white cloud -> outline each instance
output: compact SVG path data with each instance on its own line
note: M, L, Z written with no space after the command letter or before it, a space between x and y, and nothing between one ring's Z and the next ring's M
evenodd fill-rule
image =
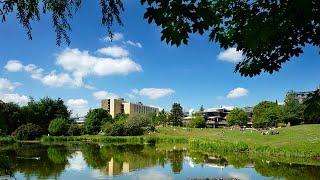
M121 33L114 33L112 39L111 39L109 35L106 36L101 39L104 41L109 42L113 41L111 42L123 40L124 39L124 35Z
M15 82L14 83L9 80L4 78L0 78L0 100L4 101L5 102L12 102L20 105L24 105L28 103L29 102L29 98L28 97L24 95L20 95L16 93L14 93L15 88L21 85L21 83Z
M129 55L129 52L125 49L121 47L117 46L108 46L110 47L101 48L97 50L98 53L108 56L115 58L126 57Z
M242 52L243 51L237 51L237 49L235 48L228 48L228 49L219 53L217 57L218 59L218 60L230 62L235 63L239 62L244 59Z
M119 97L119 96L113 93L112 93L105 91L97 91L93 93L93 95L97 100L110 99L115 99Z
M72 72L75 77L83 77L89 75L97 75L101 76L116 75L126 75L132 72L138 72L142 71L141 66L129 58L125 57L117 59L109 58L103 58L90 55L87 51L81 51L78 49L67 49L57 56L57 64L62 66L66 71Z
M235 98L239 98L245 96L246 96L250 93L249 92L248 90L244 88L239 87L237 88L236 88L232 90L228 93L227 98L233 99Z
M49 74L44 76L40 79L42 83L48 86L53 87L79 87L83 85L82 79L77 79L70 76L69 74L65 73L60 73L58 74L54 71Z
M132 90L133 94L139 95L141 96L145 96L149 98L150 99L157 99L165 97L170 95L174 93L175 91L169 88L144 88L139 90L137 89Z
M9 80L5 78L0 78L0 92L13 92L17 86L21 85L21 83L16 82L14 83Z
M81 171L85 169L87 167L86 165L86 161L84 159L83 155L81 151L75 151L77 152L73 153L71 157L68 157L68 160L69 164L67 168L71 170L77 171Z
M20 105L24 105L28 103L29 102L29 98L28 97L24 95L20 95L16 93L6 93L2 94L0 91L0 99L5 102L8 103L8 102L12 102Z
M134 42L129 40L124 43L127 44L140 48L142 48L142 44L138 42Z
M67 103L68 108L71 110L73 115L76 116L76 115L81 116L85 116L87 113L89 109L88 105L88 101L84 99L68 99L66 105Z
M16 60L9 60L5 66L4 68L9 71L12 72L17 72L22 71L24 67L20 61Z

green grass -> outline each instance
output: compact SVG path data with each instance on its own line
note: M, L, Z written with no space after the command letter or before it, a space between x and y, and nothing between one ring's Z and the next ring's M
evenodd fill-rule
M98 135L93 136L87 135L83 136L61 137L44 136L40 141L45 142L74 141L84 141L108 143L123 143L142 144L146 143L155 144L167 143L176 144L182 143L187 144L190 149L200 150L206 152L239 152L254 153L264 155L264 154L278 156L301 157L320 158L320 125L302 125L276 129L280 133L277 135L261 135L260 132L252 130L240 131L237 129L232 130L227 128L225 129L220 128L218 129L194 129L178 127L164 127L160 128L158 133L143 136L127 137L114 137Z

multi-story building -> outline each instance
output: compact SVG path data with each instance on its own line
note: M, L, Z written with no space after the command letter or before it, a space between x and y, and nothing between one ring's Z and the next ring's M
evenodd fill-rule
M126 114L141 114L158 113L159 109L157 108L143 105L141 102L135 103L125 102L124 99L106 99L101 101L101 107L106 110L110 113L112 117L115 117L116 115L121 113Z
M314 93L318 90L319 90L320 90L320 84L318 88L317 89L317 90L313 91L298 92L295 92L296 96L296 98L299 102L300 103L302 104L308 97L310 95Z

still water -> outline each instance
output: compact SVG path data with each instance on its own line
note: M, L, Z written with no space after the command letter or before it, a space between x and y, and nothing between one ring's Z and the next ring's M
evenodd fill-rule
M190 150L186 150L183 146L179 148L167 145L162 146L136 145L107 145L84 143L77 144L49 145L26 143L21 143L8 146L0 146L0 179L70 179L74 180L89 179L143 179L147 180L168 179L195 179L203 178L246 179L320 179L320 162L316 160L312 161L298 160L291 160L286 159L253 157L247 154L207 154Z

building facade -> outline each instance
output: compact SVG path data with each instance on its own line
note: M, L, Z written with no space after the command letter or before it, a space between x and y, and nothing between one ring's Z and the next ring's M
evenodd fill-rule
M318 90L320 90L320 84L317 89L314 91L297 92L295 92L296 96L296 98L299 102L301 105L308 97L308 96L313 94Z
M101 101L101 107L109 112L113 118L118 114L122 113L125 114L141 114L158 113L159 111L159 109L157 108L143 105L141 102L137 103L135 103L125 102L124 99L106 99Z

